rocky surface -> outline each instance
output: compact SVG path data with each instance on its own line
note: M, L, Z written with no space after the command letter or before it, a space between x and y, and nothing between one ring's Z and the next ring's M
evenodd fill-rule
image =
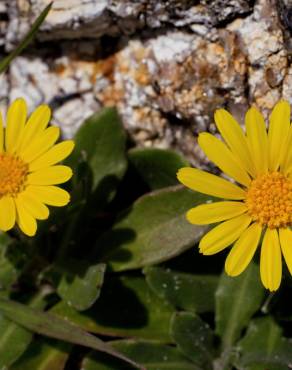
M70 137L86 117L103 106L117 106L133 142L141 146L171 147L180 150L196 165L204 165L204 158L195 145L195 135L202 130L214 131L213 116L214 110L219 107L227 107L242 123L247 106L254 104L260 108L266 116L277 100L283 97L292 102L292 66L290 61L292 20L292 3L288 0L200 0L171 0L167 1L153 0L55 0L52 10L38 35L37 42L28 49L25 54L15 59L6 75L1 77L0 105L5 109L8 102L19 96L25 96L32 109L43 101L48 103L54 108L54 124L61 125L65 136ZM6 53L19 42L37 15L49 1L45 0L9 0L0 2L0 44Z

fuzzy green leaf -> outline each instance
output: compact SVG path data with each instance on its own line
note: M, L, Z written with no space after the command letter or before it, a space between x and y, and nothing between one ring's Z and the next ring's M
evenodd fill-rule
M165 342L171 342L171 338L169 332L170 321L174 311L172 307L153 293L146 283L144 279L139 277L123 276L122 278L114 277L106 279L99 299L88 311L78 312L62 302L58 304L53 308L53 312L77 324L87 330L99 334L112 336L133 337L141 339L150 339Z
M111 230L98 239L96 248L97 252L96 258L109 262L110 266L116 271L120 271L140 268L149 265L162 262L174 257L191 247L195 244L206 230L206 226L197 226L189 224L185 218L185 214L188 209L198 204L206 202L208 197L177 186L155 191L140 198L133 206Z
M207 370L211 370L213 358L212 354L213 350L213 335L212 331L206 323L204 322L197 316L192 313L184 312L175 314L172 321L171 330L172 336L182 353L195 363L202 369Z
M246 370L287 370L292 364L292 353L291 351L292 341L282 337L282 329L275 323L271 317L265 317L256 319L250 323L246 334L242 340L238 344L236 349L239 353L239 358L235 361L236 365L239 369Z
M20 357L29 345L32 339L32 333L29 331L10 320L0 313L0 368L1 370L7 368Z
M58 293L66 302L68 304L80 311L85 310L91 307L97 299L99 297L101 288L103 281L105 270L106 264L98 264L94 265L88 266L82 272L79 265L79 272L64 273L61 279L60 283L58 287Z
M141 367L131 361L121 354L116 351L96 337L84 331L77 326L52 314L30 307L8 299L0 298L0 312L10 320L33 332L46 336L62 340L67 342L85 346L96 350L101 351L120 358L127 362L131 363L140 369Z
M32 342L28 349L24 354L10 369L11 370L64 370L66 363L70 353L71 346L67 343L55 341L44 338L38 338Z
M126 136L119 116L116 110L112 108L106 108L87 119L78 131L75 137L75 149L69 158L66 162L73 170L75 174L74 182L87 181L86 188L87 186L89 191L94 192L99 201L104 203L112 197L116 189L117 184L126 171L127 166L127 162L125 154L125 148Z
M218 277L214 275L195 275L186 273L182 273L159 267L148 267L143 270L146 277L146 281L154 292L160 297L177 307L188 311L201 312L210 312L214 311L215 302L214 297L218 282Z
M154 190L178 184L175 173L182 167L189 166L189 163L181 156L177 153L171 150L167 150L152 148L137 148L130 150L128 155L130 164L151 190Z
M115 341L111 342L112 346L128 357L143 364L148 370L202 370L182 356L176 348L160 344L148 342L129 340ZM82 366L82 370L130 370L129 367L125 367L119 360L112 359L107 356L97 356L93 354L84 359Z
M253 314L260 308L262 300L264 296L264 289L261 283L259 275L259 269L254 263L250 263L247 269L239 277L229 277L223 271L216 293L216 317L216 333L221 336L223 348L226 349L230 348L239 337L242 330L245 328Z

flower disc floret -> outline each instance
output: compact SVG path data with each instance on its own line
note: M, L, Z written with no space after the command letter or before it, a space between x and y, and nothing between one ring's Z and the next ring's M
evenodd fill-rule
M10 196L15 197L19 193L24 190L28 172L28 164L24 163L21 159L16 156L5 153L1 153L0 156L0 198L4 196Z
M292 182L283 174L279 172L273 172L271 173L265 174L253 180L247 192L246 201L249 213L252 216L253 220L258 222L262 226L266 226L272 229L281 227L281 228L290 226L292 219Z

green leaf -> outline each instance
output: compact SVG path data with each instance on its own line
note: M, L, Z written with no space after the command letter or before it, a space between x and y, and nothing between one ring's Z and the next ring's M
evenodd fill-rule
M160 344L155 343L131 340L122 340L120 341L115 341L111 342L112 346L128 357L143 364L148 370L201 370L182 356L176 348ZM93 354L84 359L82 366L82 370L129 370L129 367L124 367L120 361L112 359L107 356L97 356Z
M159 267L151 267L151 266L144 269L143 271L146 277L146 281L154 292L161 298L166 300L174 306L188 311L201 312L213 312L215 305L215 293L218 283L218 277L214 275L195 275L186 273L182 273Z
M213 333L207 324L204 322L197 316L192 313L184 312L175 314L172 321L171 330L172 336L182 353L195 363L202 369L211 370L213 359L212 353L213 349Z
M114 227L97 241L97 257L108 262L114 271L120 271L139 268L164 261L174 257L191 247L195 244L206 230L206 226L198 226L192 225L186 221L185 216L186 211L197 204L204 203L209 197L182 188L179 186L156 191L141 197Z
M0 309L0 369L3 370L5 369L13 363L22 355L29 345L32 339L32 335L31 331L26 330L23 326L19 325L12 320L4 316ZM41 290L30 299L30 305L33 307L43 307L47 293L46 289ZM0 299L8 300L9 295L8 291L0 291ZM3 238L0 239L3 243Z
M70 353L71 346L67 343L55 341L44 338L38 338L32 342L28 349L24 354L9 370L64 370L66 363Z
M90 308L99 297L101 288L103 281L106 265L104 264L99 264L88 266L81 270L82 264L80 261L78 264L78 271L74 271L68 272L63 274L57 290L59 295L64 299L66 303L72 306L76 309L80 311Z
M89 182L88 186L92 192L96 192L99 201L104 203L113 196L119 181L125 173L127 166L127 162L125 154L125 148L126 138L122 123L116 110L112 108L106 108L87 119L78 131L75 137L75 149L69 158L66 162L73 170L75 174L74 181L84 181L85 176Z
M238 344L237 349L240 357L235 362L239 369L246 370L287 370L292 365L292 353L291 351L292 341L282 337L282 329L275 323L271 317L265 317L263 318L259 318L252 321L249 326L246 334L242 340Z
M148 286L143 278L139 277L124 277L113 277L106 279L99 299L88 311L78 312L62 302L58 304L53 308L53 312L77 324L87 330L98 334L114 336L131 337L142 339L149 339L164 342L172 342L169 333L170 320L175 310L171 306L156 296Z
M82 329L75 325L52 314L27 306L11 300L0 298L0 310L8 319L29 330L45 336L58 339L72 343L88 347L100 351L104 352L122 359L140 368L137 364L135 364L124 356L111 348L110 346L94 336L82 330Z
M138 174L150 188L152 190L154 190L178 184L175 173L182 167L189 166L189 163L181 156L177 153L171 150L167 150L152 148L137 148L130 150L128 155L129 161L132 166Z
M13 239L9 237L9 235L5 233L1 232L0 235L0 289L9 289L11 286L16 280L19 273L17 270L17 268L11 259L10 257L9 259L8 253L9 245L11 245Z
M8 67L13 59L21 53L30 43L44 21L52 6L53 2L50 2L45 8L42 12L37 18L33 24L30 30L15 50L6 57L0 62L0 73L3 73Z
M229 277L223 271L218 287L215 298L216 302L216 333L221 336L223 348L226 349L230 348L237 339L238 339L243 328L245 328L253 314L260 308L262 300L264 296L264 289L261 283L259 275L259 269L254 263L250 263L247 269L239 277Z
M32 333L24 328L13 322L4 316L0 313L0 369L3 370L8 367L14 362L22 355L29 345L32 339Z

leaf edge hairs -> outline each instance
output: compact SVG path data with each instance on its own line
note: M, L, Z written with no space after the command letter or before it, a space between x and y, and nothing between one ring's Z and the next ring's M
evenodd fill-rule
M29 236L35 236L37 229L37 220L43 220L49 218L49 210L47 206L65 206L71 200L68 192L56 186L69 180L73 174L70 167L56 164L66 158L72 151L75 143L71 140L64 141L56 144L60 134L60 128L53 126L47 127L51 117L50 107L44 104L37 107L27 120L27 106L24 99L18 98L9 106L6 117L6 127L4 128L3 119L0 113L0 230L7 231L11 229L17 224L23 233Z
M276 291L280 286L282 274L282 253L289 271L292 275L292 233L291 229L292 219L292 126L290 122L290 104L286 101L281 99L274 107L270 116L268 131L263 116L254 106L247 111L245 118L245 133L231 114L223 109L218 109L214 116L216 126L224 142L209 133L201 133L198 138L198 144L209 159L223 172L230 178L235 180L235 183L201 170L189 167L181 168L176 175L180 182L192 190L224 199L223 201L200 205L189 210L186 215L187 220L193 224L205 224L220 223L203 236L199 244L199 252L205 255L213 255L233 244L226 259L225 270L229 276L236 276L242 273L251 261L259 244L261 244L260 261L260 272L261 280L265 288L271 291Z

